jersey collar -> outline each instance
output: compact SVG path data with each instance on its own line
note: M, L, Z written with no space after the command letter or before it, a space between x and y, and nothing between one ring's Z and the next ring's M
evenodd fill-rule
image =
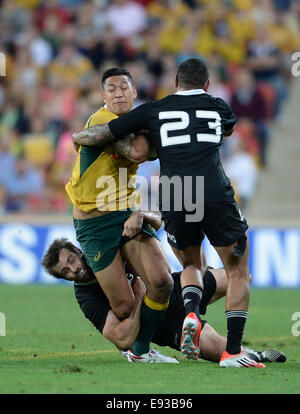
M176 92L175 95L194 95L204 94L208 93L206 92L202 89L192 89L190 90L184 90Z

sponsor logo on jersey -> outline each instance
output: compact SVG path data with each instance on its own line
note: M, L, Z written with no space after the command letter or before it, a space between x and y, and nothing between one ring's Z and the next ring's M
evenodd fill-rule
M101 252L99 250L98 252L95 256L94 258L94 262L98 262L101 256Z

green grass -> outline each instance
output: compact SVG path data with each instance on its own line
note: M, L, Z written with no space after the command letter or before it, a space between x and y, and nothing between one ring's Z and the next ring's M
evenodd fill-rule
M196 362L185 360L180 353L168 348L154 347L171 356L175 355L181 363L176 365L159 365L129 364L110 343L99 334L81 312L75 300L72 286L56 286L30 285L22 286L0 285L0 311L6 315L6 336L0 336L0 393L56 394L87 393L112 394L134 393L143 394L176 394L245 393L274 394L300 393L300 336L296 337L291 334L292 322L291 317L294 312L300 312L300 290L252 290L251 301L244 339L248 346L260 350L275 347L283 351L287 356L287 362L283 364L268 364L267 369L221 369L218 364L201 360ZM206 317L212 326L221 334L225 335L224 299L209 307Z

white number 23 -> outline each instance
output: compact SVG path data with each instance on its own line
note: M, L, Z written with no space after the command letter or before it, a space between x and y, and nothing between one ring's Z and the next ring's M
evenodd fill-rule
M172 122L167 122L162 124L160 131L162 146L163 147L174 145L178 145L187 143L191 142L191 137L189 134L170 137L169 134L170 131L176 131L186 129L189 125L190 121L188 112L183 111L165 111L159 113L159 120L178 119L178 121ZM204 142L219 143L221 139L222 134L221 127L221 118L218 112L214 111L196 110L196 117L204 119L212 119L212 121L208 121L208 128L214 130L214 133L197 133L197 142Z

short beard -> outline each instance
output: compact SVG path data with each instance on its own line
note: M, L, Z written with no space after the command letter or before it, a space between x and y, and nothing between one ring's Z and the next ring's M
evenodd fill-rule
M81 253L80 258L82 265L82 267L86 273L85 277L83 279L81 278L76 278L75 276L74 280L75 282L84 283L91 281L95 279L95 277L94 273L87 263L85 256L82 254Z

